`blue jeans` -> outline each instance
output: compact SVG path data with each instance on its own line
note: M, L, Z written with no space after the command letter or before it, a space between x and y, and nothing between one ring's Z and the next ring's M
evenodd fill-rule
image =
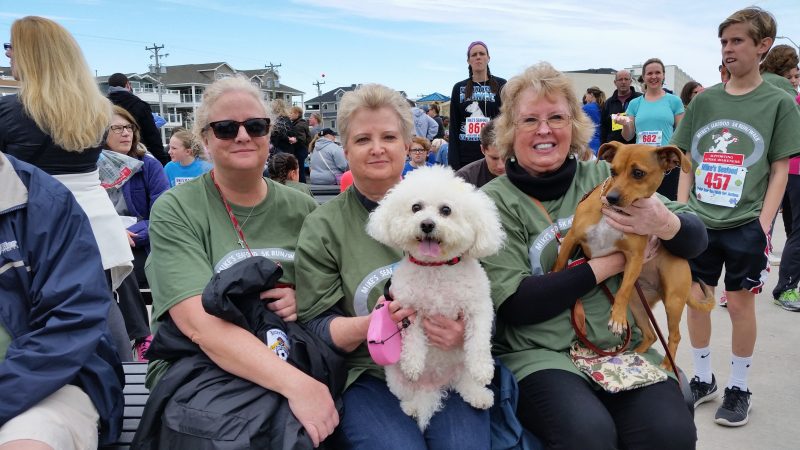
M344 412L340 419L337 448L390 450L463 449L485 450L490 448L490 431L489 410L479 410L470 406L456 392L451 392L444 401L443 408L435 414L425 432L421 432L415 420L407 415L401 410L398 399L389 390L386 382L369 375L362 375L343 393Z

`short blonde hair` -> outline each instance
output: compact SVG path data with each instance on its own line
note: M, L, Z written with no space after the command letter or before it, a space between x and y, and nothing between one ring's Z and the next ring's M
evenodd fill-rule
M202 158L202 147L196 142L191 133L187 130L183 129L178 129L180 130L174 132L171 137L179 140L184 147L192 151L192 155L196 158Z
M764 38L771 38L774 43L777 32L777 24L774 16L766 10L755 6L752 6L735 12L719 25L718 30L718 38L722 36L724 30L731 25L736 24L745 24L748 28L748 34L757 46ZM761 60L765 59L767 52L761 55Z
M363 108L373 111L383 108L389 108L397 114L400 124L402 136L406 144L410 143L414 132L414 125L411 111L405 98L395 90L379 84L366 84L344 94L341 99L337 115L337 121L340 133L342 137L342 142L346 143L349 136L350 119L355 112Z
M287 105L285 101L281 99L274 99L270 104L272 111L275 116L288 116L288 109Z
M204 134L207 130L208 122L210 111L217 100L227 93L236 91L244 93L249 95L255 99L264 111L264 117L269 118L272 122L272 117L269 110L263 99L261 91L251 82L241 74L236 75L218 80L211 84L205 91L202 98L202 102L196 112L192 132L198 143L204 142Z
M552 98L564 97L568 105L571 118L571 132L570 153L584 160L588 151L587 146L594 133L594 123L583 111L581 103L576 95L571 82L565 75L546 62L542 62L527 68L523 73L512 78L506 83L501 92L502 100L501 115L496 118L495 131L495 144L505 160L515 155L513 146L516 129L516 114L519 104L519 98L522 92L527 89L533 89L537 98L545 97Z
M26 113L42 131L48 134L56 145L67 151L79 152L98 145L112 117L111 103L101 93L78 44L66 29L52 20L35 16L27 16L13 22L11 29L11 39L14 55L14 70L20 81L19 99Z

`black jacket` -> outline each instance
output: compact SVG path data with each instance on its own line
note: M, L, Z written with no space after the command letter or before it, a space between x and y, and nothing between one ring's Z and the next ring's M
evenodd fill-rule
M112 103L125 109L134 117L140 129L141 142L145 145L148 151L163 165L170 161L170 157L164 149L160 132L156 126L149 104L130 92L126 90L124 91L113 91L108 94L108 98Z
M631 94L624 104L618 99L618 93L617 89L605 103L601 115L601 133L600 138L601 144L612 141L616 141L624 143L633 143L635 138L629 141L622 138L622 130L611 131L612 124L611 115L625 112L630 101L642 95L643 94L638 92L631 86Z
M173 363L151 392L140 424L132 444L133 449L185 448L200 449L265 448L276 449L312 449L312 441L289 407L287 399L276 393L222 370L195 344L181 333L168 316L159 328L147 354L148 359L162 359ZM258 293L274 286L282 273L282 269L266 257L251 257L213 276L203 293L202 300L205 311L248 330L268 345L272 342L277 354L301 370L328 386L341 414L341 395L346 377L342 358L315 335L296 322L286 323L265 307ZM288 338L288 347L273 337L282 333Z
M281 152L294 154L294 147L289 141L289 137L297 137L292 122L288 116L278 116L272 126L272 130L270 136L270 142L273 146L271 154L281 153Z

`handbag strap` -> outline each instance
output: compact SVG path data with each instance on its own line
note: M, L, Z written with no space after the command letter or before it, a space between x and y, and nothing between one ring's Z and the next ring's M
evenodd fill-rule
M681 383L681 378L679 374L677 366L674 360L674 357L670 351L666 341L664 338L659 326L645 297L642 289L637 279L635 283L635 288L650 321L656 331L658 337L663 347L669 362L672 365L673 371L680 386Z
M602 356L614 356L626 350L630 343L632 332L630 326L626 327L626 333L624 343L614 351L607 351L600 348L589 340L586 333L585 312L581 299L579 297L571 308L570 321L579 341L595 353ZM557 242L561 245L561 236L560 231L555 225L549 213L541 202L534 197L529 195L531 199L542 211L553 229ZM604 283L599 285L613 306L614 298L607 286ZM577 261L567 267L571 267L582 261Z

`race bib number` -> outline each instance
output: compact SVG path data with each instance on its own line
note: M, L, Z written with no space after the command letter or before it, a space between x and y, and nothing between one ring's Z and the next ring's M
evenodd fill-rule
M471 140L480 140L480 133L484 126L486 126L490 121L490 119L486 117L467 117L465 125L466 133L467 137Z
M638 133L637 143L642 144L654 146L662 146L662 131L643 131Z
M695 171L695 192L697 200L710 204L732 208L737 205L741 198L747 170L743 165L744 155L729 153L710 152L704 154L702 162Z

